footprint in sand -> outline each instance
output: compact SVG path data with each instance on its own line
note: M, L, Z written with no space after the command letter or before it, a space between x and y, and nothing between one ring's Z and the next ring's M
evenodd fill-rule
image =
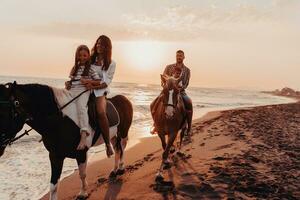
M230 143L232 144L223 145L216 148L213 150L222 150L223 149L232 147L234 144L235 143Z
M185 173L184 173L181 175L182 177L195 176L201 181L204 181L207 176L207 174L204 174L196 172L187 172Z
M168 194L168 193L172 193L174 192L175 186L173 182L171 181L163 181L163 180L158 182L154 184L149 185L151 186L149 187L154 189L153 190L159 193Z
M134 165L135 167L139 167L143 166L144 162L139 162Z
M155 159L153 156L155 154L149 153L151 154L147 154L143 159L145 161L151 161Z
M106 181L107 183L107 180L109 179L105 178L102 177L98 179L97 182L99 185L104 184Z
M126 168L126 172L127 170L130 174L131 173L138 169L138 167L132 165L128 165Z
M203 199L204 196L206 200L207 199L220 199L220 197L219 195L209 183L206 183L204 182L199 185L200 184L181 184L176 188L176 192L180 195L186 198L188 197L192 199Z
M181 152L177 152L177 156L178 156L182 159L184 160L192 158L192 155L190 154L185 154Z
M229 160L230 158L223 157L221 156L216 156L218 157L214 157L213 159L218 161Z
M154 160L155 159L157 158L153 157L155 155L151 153L149 154L147 154L143 159L139 160L136 161L135 164L131 165L129 165L126 167L126 171L129 171L127 172L131 173L137 170L142 166L143 166L145 162Z

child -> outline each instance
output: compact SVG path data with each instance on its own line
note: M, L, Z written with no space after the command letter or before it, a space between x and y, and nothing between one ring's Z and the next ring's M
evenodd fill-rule
M85 45L80 45L77 49L75 55L75 63L73 67L69 76L71 80L65 83L66 89L70 91L72 97L76 97L79 94L87 89L90 89L92 87L89 85L81 83L81 79L99 79L99 76L91 70L90 57L90 53L89 48ZM75 100L77 111L78 112L79 124L81 138L77 150L83 150L86 146L86 137L90 134L89 125L88 110L87 103L91 92L87 91Z
M180 78L182 73L182 69L178 67L175 67L173 71L172 76L177 79L179 79ZM179 87L182 87L182 80L180 80L178 84Z

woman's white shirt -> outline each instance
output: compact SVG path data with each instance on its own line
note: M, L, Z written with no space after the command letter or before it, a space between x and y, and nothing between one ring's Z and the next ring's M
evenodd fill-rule
M102 66L96 65L91 65L92 70L96 73L101 80L100 84L101 83L106 83L107 87L102 89L96 89L95 88L94 93L96 97L103 96L104 96L106 92L107 95L110 91L110 87L109 86L113 79L116 67L116 63L112 60L109 66L109 68L105 71L106 70L102 69Z

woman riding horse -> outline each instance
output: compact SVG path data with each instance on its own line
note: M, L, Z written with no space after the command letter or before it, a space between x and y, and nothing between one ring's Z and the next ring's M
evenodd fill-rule
M34 84L19 84L15 83L0 84L0 156L2 156L6 147L17 139L16 135L23 127L25 123L42 136L42 140L49 153L51 168L50 193L50 199L57 199L58 182L61 175L63 164L65 158L72 158L77 160L81 182L81 187L79 197L84 198L88 197L87 190L86 176L87 156L87 148L80 150L77 149L80 139L80 128L70 116L65 114L71 104L66 107L59 105L55 93L58 89L53 88L46 85ZM126 146L128 138L128 132L132 122L133 114L133 108L131 102L124 96L118 95L109 99L116 109L119 115L119 123L117 126L116 135L111 139L116 155L115 166L110 176L120 175L124 173L124 150ZM109 90L108 87L113 77L115 67L115 63L111 59L111 42L106 36L98 37L96 44L100 46L94 55L95 59L95 63L100 65L99 70L102 76L101 82L83 81L87 88L95 88L100 89L99 93L105 95L98 98L97 105L100 114L100 118L107 124L107 120L105 110L105 96ZM107 127L102 130L105 134L109 134ZM107 146L109 143L109 139L105 141ZM75 109L69 109L72 113Z

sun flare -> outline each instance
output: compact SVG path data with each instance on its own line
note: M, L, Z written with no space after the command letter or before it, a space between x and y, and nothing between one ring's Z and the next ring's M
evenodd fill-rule
M136 68L144 70L147 70L155 68L159 66L164 55L164 46L161 42L145 41L136 41L132 42L127 42L124 48L124 54L125 54L130 65L131 65Z

